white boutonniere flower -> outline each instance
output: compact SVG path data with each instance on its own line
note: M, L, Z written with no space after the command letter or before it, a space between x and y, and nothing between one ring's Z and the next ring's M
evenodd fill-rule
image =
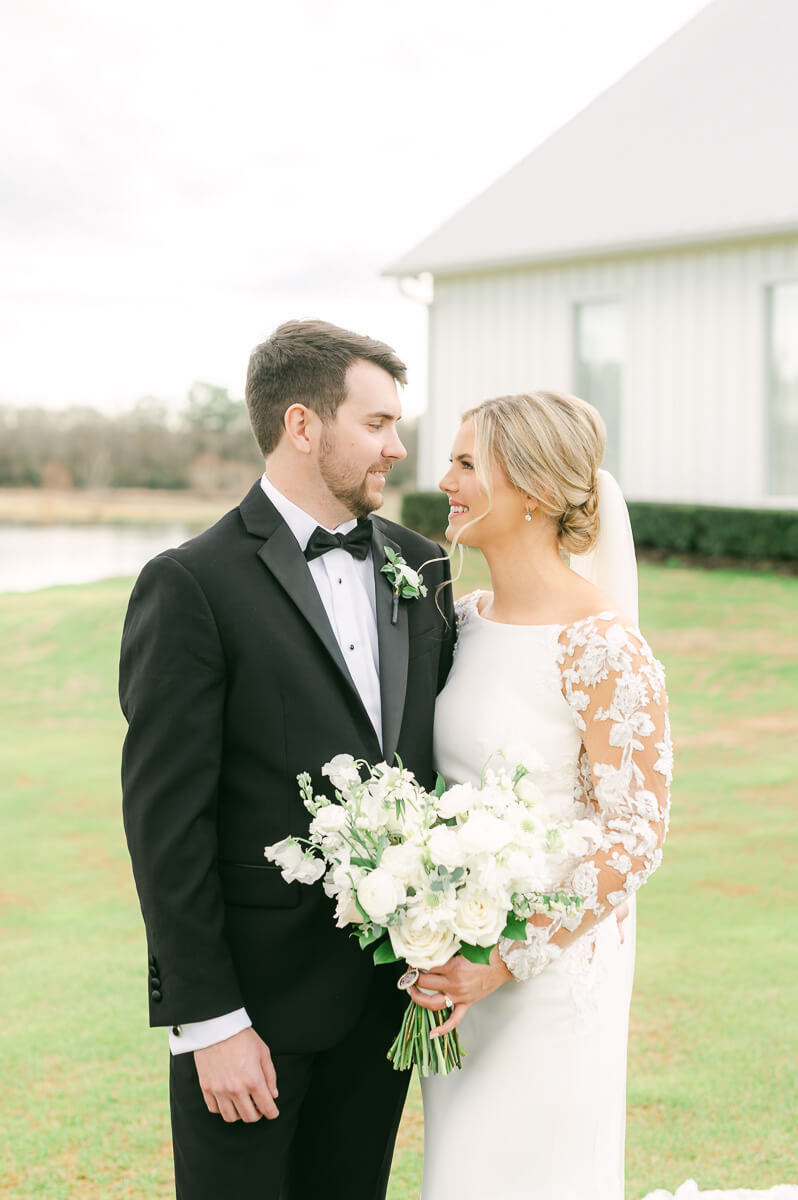
M393 590L392 624L396 624L398 619L398 607L400 599L416 599L427 594L427 589L423 582L423 577L420 572L410 568L402 556L397 554L389 547L385 547L385 554L387 561L381 569L391 583Z

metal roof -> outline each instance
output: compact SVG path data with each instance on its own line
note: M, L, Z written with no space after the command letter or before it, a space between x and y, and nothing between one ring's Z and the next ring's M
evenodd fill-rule
M408 253L389 265L386 275L446 274L716 240L798 230L798 0L716 0L479 196Z

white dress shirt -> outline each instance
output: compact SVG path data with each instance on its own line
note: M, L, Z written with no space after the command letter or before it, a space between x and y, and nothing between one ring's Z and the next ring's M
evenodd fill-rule
M375 584L371 552L364 560L357 560L345 550L336 548L312 560L308 566L353 681L382 745L382 728ZM215 1018L174 1027L169 1032L170 1050L176 1054L197 1050L227 1039L251 1025L246 1008ZM303 553L318 521L277 490L264 473L261 480L263 491L285 521ZM333 532L348 533L357 521L353 519L338 526Z

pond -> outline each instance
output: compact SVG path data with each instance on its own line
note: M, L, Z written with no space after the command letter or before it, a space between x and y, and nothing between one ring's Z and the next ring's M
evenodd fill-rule
M149 559L163 550L178 545L192 535L187 525L177 523L152 525L61 525L43 526L0 524L0 592L24 592L57 585L82 583L122 576L134 576Z

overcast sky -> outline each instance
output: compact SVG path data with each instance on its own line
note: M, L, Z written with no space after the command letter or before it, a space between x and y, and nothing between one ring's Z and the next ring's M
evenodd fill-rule
M241 395L249 350L288 317L319 316L390 341L409 363L408 413L425 404L426 310L378 273L499 176L706 5L706 0L293 0L126 0L0 0L0 403L88 403L113 411L148 393L178 403L194 379L208 380Z

